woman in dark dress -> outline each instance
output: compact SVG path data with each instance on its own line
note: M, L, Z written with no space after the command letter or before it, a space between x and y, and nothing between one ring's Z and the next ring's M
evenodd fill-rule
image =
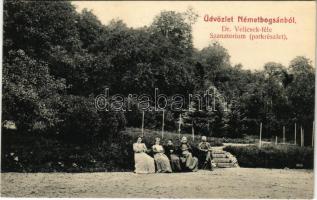
M173 140L168 140L167 145L165 147L165 153L168 157L170 159L171 165L173 172L179 172L181 171L180 160L178 155L177 154L176 149L172 141Z
M188 143L188 141L186 137L182 137L181 142L180 148L181 152L180 158L181 164L183 171L190 171L194 172L198 170L198 159L195 157L193 157L191 147Z

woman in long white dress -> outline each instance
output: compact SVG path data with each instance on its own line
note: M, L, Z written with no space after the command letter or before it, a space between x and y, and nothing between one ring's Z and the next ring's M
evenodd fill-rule
M155 165L154 160L152 157L145 153L147 150L146 146L143 142L142 144L142 138L140 137L138 137L137 142L133 144L133 149L135 153L134 155L135 163L135 173L140 173L144 174L151 173L155 173Z
M152 146L152 149L154 153L154 158L156 165L158 174L159 173L171 173L172 171L169 159L168 158L164 153L164 149L163 148L161 144L160 146L160 138L156 138L155 141L155 145Z

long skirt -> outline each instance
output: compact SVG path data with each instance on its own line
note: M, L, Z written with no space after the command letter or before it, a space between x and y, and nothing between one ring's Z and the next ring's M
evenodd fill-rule
M181 170L180 161L179 156L175 154L171 154L170 157L172 170L175 172L180 172Z
M161 173L159 172L172 172L172 171L169 159L168 158L165 154L161 153L156 153L154 156L155 164L156 162L157 172Z
M135 164L135 171L133 172L138 173L146 174L149 173L155 173L155 168L154 159L150 156L143 152L141 153L136 153L134 154Z
M182 165L183 171L192 171L194 172L198 170L198 160L197 158L192 156L192 154L188 151L183 151L181 156L180 159Z

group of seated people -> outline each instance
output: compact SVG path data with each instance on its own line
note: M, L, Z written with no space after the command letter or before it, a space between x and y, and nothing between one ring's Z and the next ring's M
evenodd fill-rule
M174 146L172 140L168 140L167 144L163 147L160 143L160 138L155 138L155 143L150 151L149 151L143 141L142 137L138 137L137 142L133 144L134 155L135 163L135 173L155 173L155 171L158 173L185 172L194 172L198 170L198 167L206 169L208 167L213 171L213 164L212 160L211 147L207 140L206 136L202 136L201 141L198 146L198 156L200 160L192 154L192 149L186 137L182 137L180 144L178 148ZM149 153L153 153L153 157L150 156ZM156 165L156 171L155 168L155 163Z

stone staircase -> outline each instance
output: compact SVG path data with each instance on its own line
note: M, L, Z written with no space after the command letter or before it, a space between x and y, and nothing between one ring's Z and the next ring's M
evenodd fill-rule
M212 151L213 161L214 163L217 168L228 168L239 167L237 159L232 154L221 149L215 149Z

